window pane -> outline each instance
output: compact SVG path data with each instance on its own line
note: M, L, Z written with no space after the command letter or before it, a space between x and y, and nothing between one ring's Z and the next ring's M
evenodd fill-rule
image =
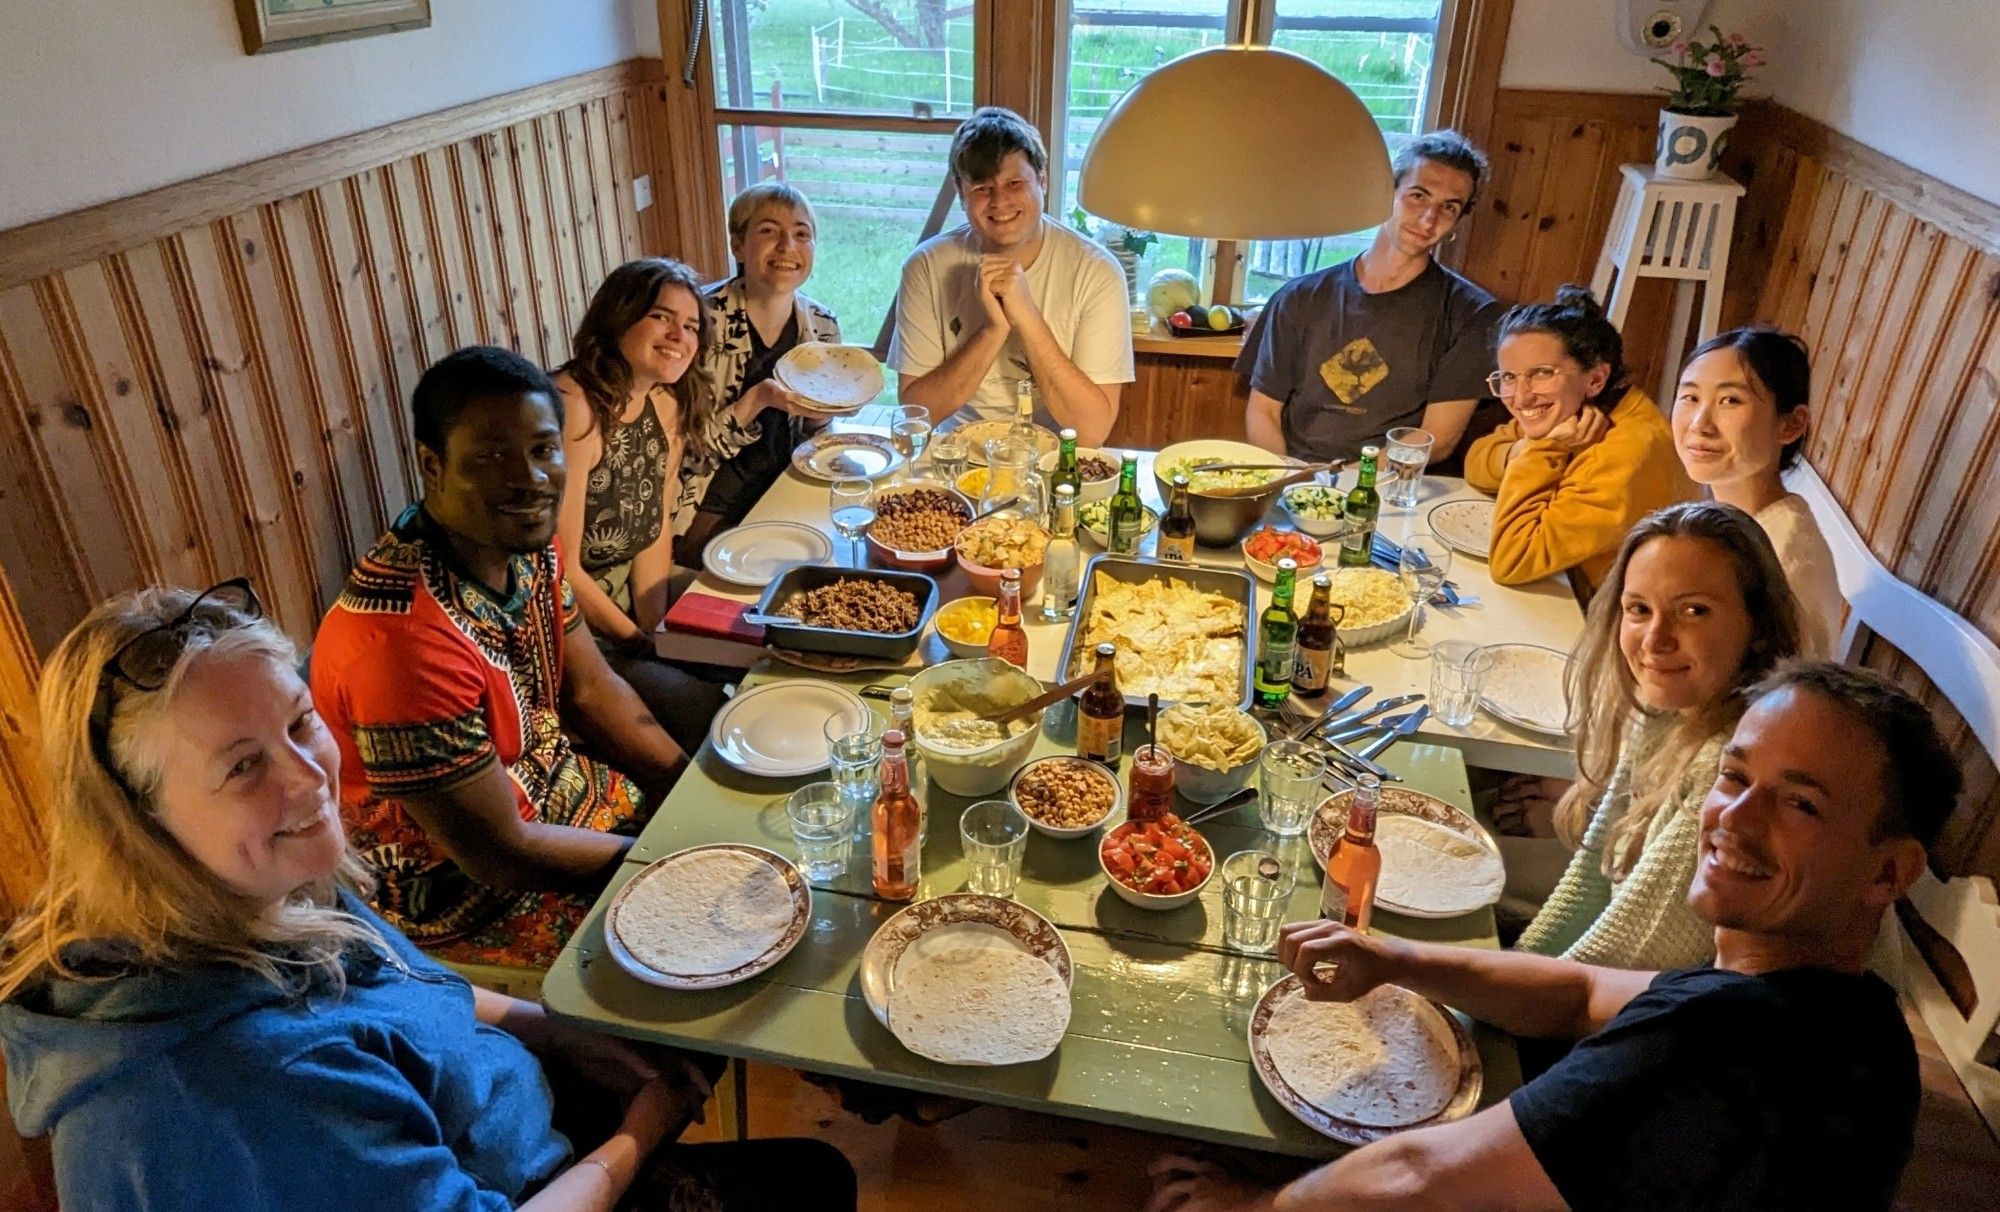
M1052 197L1050 210L1063 219L1076 204L1078 175L1091 138L1110 106L1138 80L1156 68L1188 52L1226 42L1226 0L1073 0L1061 206ZM1201 242L1182 236L1164 236L1148 252L1149 273L1171 266L1199 274Z
M1393 149L1421 127L1433 58L1440 0L1276 0L1275 45L1313 60L1352 88L1377 119ZM1243 291L1245 299L1261 299L1290 278L1347 260L1366 247L1374 233L1370 231L1310 240L1252 242L1246 249L1247 273Z
M710 7L718 104L729 107L821 110L927 116L969 113L972 107L973 41L972 4L948 0L867 0L868 13L846 0L714 0Z
M741 189L758 180L782 180L801 190L813 205L818 222L814 271L803 290L836 313L846 342L871 346L893 304L903 262L919 241L929 213L946 179L950 136L723 125L719 128L726 204ZM943 224L946 230L965 221L955 197Z

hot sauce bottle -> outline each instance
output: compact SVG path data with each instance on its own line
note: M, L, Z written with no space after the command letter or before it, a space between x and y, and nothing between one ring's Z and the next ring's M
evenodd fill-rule
M902 730L892 729L884 734L880 776L880 791L872 807L872 879L874 894L885 900L908 901L915 897L920 877L921 857L922 809L911 790L909 772L904 747L906 738Z
M1006 569L1001 576L997 601L997 622L988 639L986 651L989 656L999 658L1025 670L1028 657L1027 635L1022 625L1021 590L1021 575L1018 569Z

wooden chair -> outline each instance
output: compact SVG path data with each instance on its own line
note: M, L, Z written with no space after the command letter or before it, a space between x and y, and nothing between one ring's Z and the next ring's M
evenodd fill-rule
M2000 1130L2000 957L2000 903L1993 880L1985 877L1941 878L1927 870L1896 910L1878 943L1875 966L1897 989L1921 1026L1927 1030L1990 1131ZM1808 502L1833 552L1841 588L1851 607L1837 652L1847 660L1859 657L1870 635L1879 635L1917 665L1966 721L1973 736L1989 755L2000 755L2000 648L1959 615L1895 577L1872 553L1831 492L1811 467L1802 463L1786 476L1788 486ZM1926 1101L1935 1093L1927 1082Z

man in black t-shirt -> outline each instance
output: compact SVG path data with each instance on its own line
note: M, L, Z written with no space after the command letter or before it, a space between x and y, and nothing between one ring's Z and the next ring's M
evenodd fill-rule
M1251 1190L1204 1164L1171 1157L1155 1164L1154 1212L1309 1212L1379 1208L1811 1210L1887 1208L1910 1150L1919 1094L1916 1053L1890 987L1864 969L1882 915L1916 879L1960 788L1957 765L1922 705L1875 674L1817 662L1786 666L1755 688L1702 810L1699 864L1688 897L1693 909L1716 926L1716 967L1663 973L1616 971L1540 956L1415 943L1317 921L1284 927L1279 954L1316 1000L1350 1000L1391 981L1520 1036L1580 1040L1567 1057L1499 1103L1462 1120L1392 1135L1271 1193Z

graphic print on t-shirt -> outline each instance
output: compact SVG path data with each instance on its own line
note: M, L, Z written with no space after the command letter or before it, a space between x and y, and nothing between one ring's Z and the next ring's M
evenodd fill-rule
M1343 411L1359 414L1363 411L1358 401L1388 377L1389 369L1386 361L1372 341L1364 336L1351 341L1320 366L1319 371L1322 380L1338 401Z

